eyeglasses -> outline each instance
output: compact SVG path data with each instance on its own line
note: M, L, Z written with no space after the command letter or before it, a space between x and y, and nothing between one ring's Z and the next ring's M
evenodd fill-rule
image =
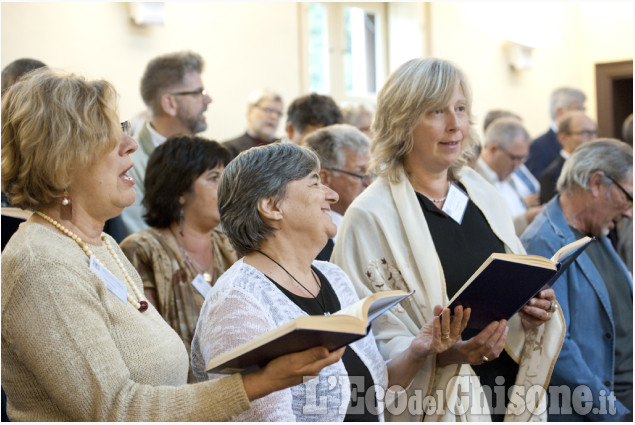
M371 174L358 174L348 171L336 168L324 168L327 170L343 173L360 179L364 185L368 185L372 183L373 177Z
M132 128L130 121L123 121L125 122L121 122L121 126L123 133L129 136L131 136Z
M582 130L578 132L570 132L567 134L574 135L581 135L589 138L597 136L597 130Z
M517 162L524 163L527 157L526 155L515 155L511 154L504 149L502 148L499 149L508 156L513 162Z
M269 115L274 114L279 118L284 114L280 111L273 108L267 107L262 107L258 105L255 105L255 107L256 107L264 112Z
M610 180L623 192L626 197L629 206L633 206L633 196L620 184L613 178L609 175L605 173L604 173L606 177Z
M202 88L201 89L190 91L186 91L170 93L169 94L177 96L182 95L188 95L199 96L199 95L203 96L207 96L208 94L206 90Z

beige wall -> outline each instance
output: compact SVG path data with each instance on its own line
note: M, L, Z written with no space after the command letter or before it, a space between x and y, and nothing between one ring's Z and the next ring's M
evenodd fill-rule
M550 92L556 87L567 85L582 89L588 95L587 111L591 117L596 118L595 63L633 59L633 2L573 3L547 2L517 3L432 3L430 20L432 45L430 55L443 57L454 61L468 74L474 93L474 109L479 131L482 127L482 119L488 110L498 108L510 109L521 115L531 135L538 136L549 127L548 100ZM512 71L507 62L503 43L506 36L525 30L532 36L559 33L562 39L559 43L551 47L532 49L533 68L526 71Z
M138 82L148 59L165 52L188 49L201 53L207 61L204 81L214 100L207 115L210 126L205 136L220 140L239 134L244 129L245 99L250 90L266 86L281 92L287 104L301 92L298 5L293 2L166 2L167 20L164 26L136 27L130 20L126 3L94 2L69 3L2 3L1 8L1 67L20 57L34 57L52 66L111 80L121 93L121 117L130 117L144 108L138 93ZM422 40L414 40L415 49L454 61L468 74L474 90L474 108L479 130L485 113L492 108L509 108L522 115L531 135L541 134L549 124L547 104L550 91L561 84L580 87L589 96L588 113L596 117L594 63L633 59L633 3L625 2L535 3L470 3L444 2L428 4L412 17L421 21L408 28L421 28ZM562 41L553 47L534 49L532 70L517 72L511 71L505 58L503 42L507 32L526 27L534 35L552 29L562 35Z

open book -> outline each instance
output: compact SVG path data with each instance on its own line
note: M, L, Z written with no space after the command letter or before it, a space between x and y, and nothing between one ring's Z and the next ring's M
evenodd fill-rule
M551 259L536 255L524 255L500 253L493 253L469 279L450 301L448 307L452 310L458 305L472 308L471 314L467 327L474 329L482 329L493 321L508 319L521 309L524 305L542 289L551 286L570 265L595 238L584 237L559 249Z
M343 309L331 315L325 316L301 316L251 340L210 360L207 366L208 372L225 374L252 371L264 366L270 361L282 355L305 350L317 346L323 346L332 351L358 340L367 335L372 321L411 295L414 291L410 293L400 290L392 290L374 293Z

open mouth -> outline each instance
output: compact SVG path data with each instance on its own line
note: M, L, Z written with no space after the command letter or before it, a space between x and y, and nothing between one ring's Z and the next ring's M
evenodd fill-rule
M131 185L133 185L136 183L135 179L127 175L127 172L133 167L131 166L128 168L125 171L119 175L119 178L123 180L125 182Z

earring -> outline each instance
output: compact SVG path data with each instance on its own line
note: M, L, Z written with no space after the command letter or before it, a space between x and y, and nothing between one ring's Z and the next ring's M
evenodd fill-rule
M61 203L60 212L60 217L65 220L71 220L72 218L72 200L66 189L65 188Z
M184 217L183 209L180 210L179 219L179 234L182 236L180 237L184 237L183 227Z

